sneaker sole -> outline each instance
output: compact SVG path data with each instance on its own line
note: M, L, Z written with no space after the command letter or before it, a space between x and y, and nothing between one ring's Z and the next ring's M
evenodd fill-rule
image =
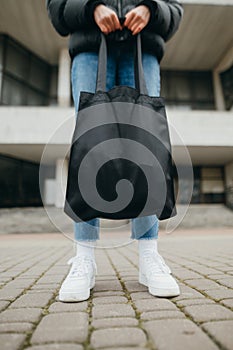
M66 302L78 302L83 301L89 299L90 295L90 291L95 285L95 279L93 279L91 285L89 289L86 289L82 291L76 292L59 292L59 301Z
M85 292L80 293L68 292L63 292L59 294L59 301L66 302L78 302L86 300L90 297L90 289L87 293Z
M153 295L153 296L162 297L173 297L178 296L180 295L180 291L179 287L177 288L165 288L167 289L161 288L149 287L146 277L142 276L139 276L139 283L147 287L148 287L149 293Z

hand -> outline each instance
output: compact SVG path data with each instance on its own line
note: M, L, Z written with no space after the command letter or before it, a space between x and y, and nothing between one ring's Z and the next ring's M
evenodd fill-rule
M94 11L94 18L96 23L99 27L102 32L106 34L108 34L118 29L122 30L122 28L116 13L112 10L106 6L102 4L101 4L97 6L96 7Z
M148 24L150 17L150 11L148 7L143 5L139 5L141 6L136 7L127 13L125 17L126 17L123 26L126 27L131 30L133 35L137 34Z

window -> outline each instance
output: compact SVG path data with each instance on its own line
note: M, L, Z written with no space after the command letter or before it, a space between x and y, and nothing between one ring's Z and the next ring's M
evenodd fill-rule
M39 164L3 155L0 155L0 166L1 170L0 175L0 199L1 197L0 207L30 206L41 206L42 202L39 185Z
M212 77L212 73L208 71L207 72L203 71L171 71L165 70L161 72L161 94L165 99L168 106L177 108L195 110L199 109L202 110L214 110L214 97Z
M6 35L0 35L0 104L5 105L46 105L50 104L51 83L52 77L53 67L43 60Z
M224 188L224 172L223 167L203 167L201 170L201 184L202 202L205 203L223 203L225 199Z
M186 174L185 165L182 172L182 177L179 181L183 182L182 183L182 192L179 193L179 197L177 199L179 204L184 204L189 203L190 186L193 185L193 191L192 193L191 204L203 203L225 203L224 173L224 167L211 167L193 166L193 183L192 185L191 180ZM174 176L175 184L176 190L178 186L178 178L177 172L174 168ZM181 170L181 165L179 167Z

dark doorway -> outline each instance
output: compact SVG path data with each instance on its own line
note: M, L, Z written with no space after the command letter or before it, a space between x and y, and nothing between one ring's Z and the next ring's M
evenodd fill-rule
M0 155L0 207L32 206L42 206L42 202L39 187L39 165L40 164L10 157L5 155Z

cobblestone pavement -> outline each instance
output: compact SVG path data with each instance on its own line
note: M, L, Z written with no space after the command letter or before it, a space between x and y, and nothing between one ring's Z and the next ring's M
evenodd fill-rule
M233 349L233 232L218 229L194 235L194 231L178 231L170 235L160 233L159 250L171 268L181 287L182 294L178 297L168 299L152 297L146 288L138 283L138 258L136 242L114 249L96 249L98 272L95 286L88 301L77 303L60 303L57 298L59 288L70 267L65 263L73 254L73 243L60 234L43 234L1 235L0 240L0 311L0 350L89 350L93 349L138 350L146 349L161 350L197 350Z

